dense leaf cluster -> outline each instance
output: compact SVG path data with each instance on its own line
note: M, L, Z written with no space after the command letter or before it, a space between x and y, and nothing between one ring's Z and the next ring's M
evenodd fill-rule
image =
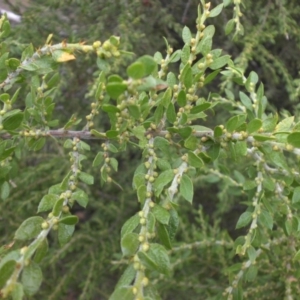
M49 1L45 10L45 1L36 1L23 15L22 25L12 28L4 15L0 20L0 83L2 104L0 114L0 157L1 217L0 280L1 296L16 300L25 298L72 299L237 299L296 297L299 293L299 219L298 214L300 195L299 182L300 128L295 100L299 99L298 63L295 49L299 49L299 29L296 22L299 11L293 0L287 4L259 1L248 2L246 8L240 0L206 3L167 1L122 1L108 6L106 1ZM278 45L293 45L293 51L277 51ZM280 107L290 108L278 115L274 107L283 99ZM224 32L234 38L224 40ZM45 42L38 39L49 35ZM55 14L56 18L44 19ZM148 26L150 19L155 26Z

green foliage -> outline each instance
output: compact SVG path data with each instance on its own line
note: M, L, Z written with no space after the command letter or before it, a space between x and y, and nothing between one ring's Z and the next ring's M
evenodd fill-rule
M134 30L128 19L117 25L121 36L108 36L101 41L52 43L51 33L44 46L35 50L32 45L14 44L7 16L1 16L0 81L2 108L0 112L0 164L1 207L3 223L3 246L0 250L0 285L2 297L15 299L32 298L63 299L67 297L82 299L224 299L263 298L267 294L274 298L291 298L299 295L299 198L299 140L298 107L294 105L294 117L284 111L279 117L267 100L272 78L263 84L264 72L249 72L249 61L255 57L266 69L273 62L274 70L283 76L289 100L296 100L298 89L293 87L289 70L269 54L264 44L278 36L277 30L263 31L267 18L254 27L251 9L259 7L260 1L250 3L245 20L241 19L242 1L233 1L234 11L225 9L232 1L216 5L201 0L195 28L186 24L181 31L182 43L176 51L169 45L176 40L167 36L165 57L162 53L156 38L151 41L158 51L153 55L141 53L128 63L128 52L139 37L140 29ZM244 48L235 59L214 46L219 37L215 34L220 25L212 19L222 13L226 17L225 33L239 39ZM281 24L280 33L298 32L291 18ZM69 75L78 83L82 77L89 77L89 90L70 82ZM138 4L133 3L129 14L138 15ZM90 18L97 9L86 12L86 5L79 8ZM153 14L163 2L153 1ZM127 4L122 2L114 11L122 11ZM75 65L81 61L86 64L81 70ZM271 10L277 5L269 3L265 9ZM288 5L280 10L288 15ZM53 8L64 4L53 1ZM278 20L270 13L271 23ZM108 6L106 13L113 8Z

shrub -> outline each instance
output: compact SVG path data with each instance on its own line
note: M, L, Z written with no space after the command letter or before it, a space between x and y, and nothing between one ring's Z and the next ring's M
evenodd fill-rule
M18 58L12 57L9 38L10 24L4 15L0 20L2 41L0 61L2 94L0 159L1 163L0 177L2 205L9 213L2 216L3 226L1 230L6 241L0 252L0 285L2 298L46 297L56 299L66 296L82 299L103 298L118 299L148 299L171 298L232 299L272 297L292 297L298 294L299 244L297 240L300 221L297 215L300 198L298 161L300 153L300 126L292 115L280 117L270 110L263 86L256 72L245 73L229 56L212 47L216 27L207 24L207 20L218 16L224 7L222 3L213 8L202 0L196 23L196 35L186 26L182 29L183 48L174 51L166 40L166 56L158 52L140 57L127 67L126 74L121 76L111 72L110 65L129 53L120 49L120 37L112 36L103 42L96 41L91 44L64 42L52 45L50 34L44 46L34 51L33 45L19 46L23 54ZM90 76L94 79L79 109L72 114L72 99L64 99L61 110L54 105L61 93L58 89L60 78L67 74L58 65L71 62L81 55L95 58L98 70ZM244 30L240 21L240 1L234 1L234 18L228 21L225 30L239 34ZM221 217L236 203L240 203L233 222L238 218L235 232L230 224L219 224ZM202 206L192 209L192 201L197 205L210 201L214 202L212 223ZM57 271L60 267L62 276L54 283ZM96 280L107 276L105 283ZM46 275L43 282L41 265ZM119 240L115 233L120 230L121 234ZM211 85L218 80L219 87ZM230 236L223 228L230 229ZM88 189L93 184L97 189Z

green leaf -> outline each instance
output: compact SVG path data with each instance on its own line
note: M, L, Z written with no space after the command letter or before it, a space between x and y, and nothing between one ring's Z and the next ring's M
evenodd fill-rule
M71 139L66 139L63 146L65 149L69 149L73 148L73 144Z
M16 266L16 261L14 260L9 260L5 264L4 263L0 269L0 289L4 287L7 281L11 276L15 270Z
M107 60L105 59L103 59L99 57L98 56L96 62L98 67L101 71L105 72L105 73L110 71L110 66Z
M60 219L59 222L67 225L74 225L78 223L78 217L74 215L70 215L72 216L67 216L63 218Z
M140 218L137 213L135 215L131 217L126 221L122 227L121 232L121 238L125 235L132 232L137 228L140 223Z
M193 184L190 178L185 174L183 174L180 181L180 195L189 202L192 203L193 199L194 190L193 189Z
M247 270L245 273L245 277L246 281L250 282L255 280L257 276L258 272L258 270L257 266L253 265L251 265Z
M288 171L289 169L289 167L286 160L285 156L281 152L277 151L273 151L269 153L265 156L269 159L277 166L283 169Z
M169 63L174 63L180 60L181 56L181 50L177 50L170 56L169 61Z
M203 102L205 103L202 103L198 105L193 107L190 112L192 113L190 114L196 114L205 110L209 108L210 106L211 108L211 103L207 102Z
M220 152L220 145L218 144L214 144L208 149L207 154L212 160L214 160L218 159Z
M290 131L292 125L294 121L294 116L290 117L288 117L283 120L277 124L276 129L275 127L275 132L286 132Z
M63 198L59 198L55 203L52 211L53 215L57 217L61 213L64 201L64 199Z
M262 121L259 119L254 119L250 121L247 126L247 132L250 134L259 130L262 126Z
M240 117L241 116L237 115L232 117L226 122L225 126L227 130L227 131L231 133L231 132L235 131L235 129L239 127L240 123Z
M84 172L80 172L79 177L80 180L85 183L89 185L95 184L94 183L94 177L91 175Z
M169 225L165 228L167 228L171 242L173 240L177 231L179 224L179 219L177 211L174 209L169 210L170 216Z
M156 53L155 51L154 58L154 59L156 63L160 64L163 58L162 54L158 51Z
M210 18L218 16L221 12L223 8L223 3L222 3L218 5L210 11L209 16Z
M139 106L135 105L129 105L128 108L130 116L134 118L135 119L139 119L141 115L140 109Z
M47 253L48 251L48 242L47 238L44 238L37 248L34 256L34 260L36 263L40 263Z
M208 84L209 83L219 74L221 70L216 70L206 76L204 81L204 85Z
M169 72L167 76L167 84L171 87L172 87L177 83L177 79L174 73L170 72ZM174 54L176 52L175 50Z
M136 274L137 271L133 268L133 264L130 264L125 270L118 281L117 286L116 284L115 289L117 289L123 286L128 286L131 282L132 284L133 279L135 278Z
M58 226L58 240L61 247L68 243L72 236L75 229L75 226L73 225L68 225L61 223L59 223Z
M100 165L104 162L104 153L100 151L101 152L98 152L92 164L93 167L96 167Z
M89 201L88 196L83 190L77 189L76 192L72 193L72 199L76 201L77 201L77 203L81 206L85 208L87 206L88 202Z
M165 108L167 108L171 102L172 96L172 89L169 87L164 93L162 97L161 102Z
M167 120L171 123L174 123L176 120L176 115L177 117L176 113L175 108L173 103L170 103L167 108L166 113Z
M196 54L200 53L204 56L205 56L211 51L212 45L212 37L210 36L205 36L198 44L196 48Z
M111 143L110 143L107 145L108 151L115 153L117 153L119 151L115 145Z
M25 294L29 296L33 296L39 289L43 278L41 269L38 264L37 265L34 261L30 261L29 265L25 266L22 273L21 280Z
M254 134L252 135L255 140L257 141L261 141L261 142L270 140L274 140L276 138L272 136L268 136L259 134Z
M293 204L296 203L300 202L300 187L296 187L294 190L292 198L292 202Z
M121 78L119 75L113 74L114 75L110 75L108 78L108 83L113 82L123 82L122 76Z
M111 113L115 113L120 112L120 111L116 106L108 104L103 104L101 108L104 112Z
M254 263L256 259L257 255L257 253L254 247L253 246L249 246L251 247L247 248L247 254L252 264L253 263Z
M133 256L136 252L138 249L140 243L138 237L139 237L138 234L131 232L132 233L128 233L122 237L121 242L121 247L123 255L124 256Z
M145 76L146 71L143 63L139 61L137 61L128 66L127 71L127 75L132 78L135 79L140 79Z
M184 142L184 146L188 149L192 150L196 150L198 147L199 143L199 139L197 137L193 136L189 136Z
M148 76L154 72L157 68L157 64L155 60L151 56L147 55L144 55L138 59L138 62L141 62L143 65L144 69L144 73L143 77Z
M127 90L127 85L126 83L118 82L108 82L106 86L106 90L108 94L111 98L116 99L123 93Z
M273 226L273 218L269 212L265 210L262 209L261 212L258 217L258 222L262 225L266 227L271 230L272 230Z
M251 180L246 180L243 185L243 189L245 190L249 190L254 189L257 185L255 181Z
M263 127L262 127L264 131L271 132L275 129L278 119L278 115L276 113L273 117L272 115L263 120Z
M293 146L299 148L300 148L300 132L294 132L290 134L289 134L287 138L287 142Z
M247 154L247 142L245 141L237 141L234 145L236 156L238 158L244 156L248 155Z
M172 248L172 247L168 231L165 225L160 223L158 223L157 231L158 233L159 238L161 242L166 249L171 250Z
M0 38L7 38L5 37L9 36L11 28L10 26L10 22L8 20L4 20L1 27Z
M6 65L11 69L14 71L20 66L20 61L18 59L14 58L9 58L11 59L6 60Z
M190 127L182 127L184 128L180 128L178 131L178 132L183 139L185 139L189 137L192 133L192 128Z
M247 79L246 84L247 85L245 85L248 92L251 92L253 89L253 85L254 85L254 87L257 83L259 79L259 78L256 72L252 71L251 71ZM254 84L252 85L251 84L251 83Z
M40 233L41 229L41 225L44 221L43 217L35 216L33 217L31 217L24 221L17 230L15 234L15 239L25 241L25 240L29 240L34 238Z
M188 62L190 54L190 46L186 44L185 44L183 48L182 47L181 56L181 60L183 64L186 64Z
M223 134L223 128L220 126L216 126L214 129L214 137L217 138L222 136Z
M20 300L24 299L24 292L23 285L21 283L17 282L14 285L14 286L13 290L11 294L12 298L12 300Z
M184 90L181 90L178 94L177 98L177 102L180 107L184 107L186 104L187 103L186 98L186 94Z
M215 70L219 69L223 67L227 64L230 59L230 56L229 55L225 55L223 56L222 56L213 60L213 61L209 67L210 69Z
M56 202L59 198L59 196L54 194L46 194L41 200L38 207L38 213L47 211L52 210L53 207Z
M138 187L137 190L138 201L143 204L145 201L147 197L146 194L147 196L147 187L144 185L142 185Z
M190 65L188 62L183 69L181 74L180 77L181 82L185 85L186 89L189 89L192 85L193 78L192 74L192 70Z
M126 300L132 300L136 299L136 298L132 291L133 291L133 287L131 286L121 286L123 287L116 288L113 293L110 297L109 300L121 300L119 299Z
M113 157L111 157L110 160L110 164L115 172L119 171L118 170L118 161Z
M170 271L170 264L169 257L165 248L161 245L153 243L154 244L150 244L150 249L146 252L138 252L138 255L142 263L146 268L151 270L156 271L165 275L169 275Z
M253 111L252 101L251 100L245 93L241 92L239 92L240 99L242 103L248 110Z
M10 187L8 182L6 181L4 182L3 183L1 187L1 198L4 200L8 198L10 191Z
M12 130L16 130L21 124L23 120L23 113L21 112L19 112L15 114L9 116L4 119L2 124L4 129L9 131Z
M153 233L155 232L155 228L156 220L153 214L151 213L153 212L149 212L147 216L147 231L152 234Z
M109 130L107 131L106 132L106 136L107 138L112 139L117 138L119 134L119 132L115 130Z
M188 164L193 167L198 168L200 168L204 166L204 163L200 157L199 157L194 153L190 151L188 153Z
M192 36L190 29L186 26L184 26L182 33L182 38L185 44L190 44L190 43Z
M174 173L172 169L169 169L165 171L161 172L155 181L153 186L155 191L155 195L158 196L160 195L164 187L173 180L174 176Z
M168 210L167 210L158 204L156 204L151 210L151 211L157 220L159 222L166 225L169 223L170 214L169 214Z
M252 220L252 212L247 211L243 213L242 214L239 218L237 223L236 228L237 229L247 226Z
M162 151L165 155L169 155L170 148L169 143L169 141L162 137L157 136L156 138L155 136L154 143L154 147Z
M236 24L234 19L232 19L228 21L225 27L225 34L228 35L231 33L234 28L235 24Z

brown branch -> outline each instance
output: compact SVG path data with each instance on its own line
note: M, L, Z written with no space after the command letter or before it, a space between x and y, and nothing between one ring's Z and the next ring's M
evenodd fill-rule
M109 139L105 137L105 132L103 132L99 133L104 136L103 137L99 137L94 135L89 131L84 131L64 130L61 129L57 130L51 130L43 132L37 135L26 134L26 132L22 132L19 136L30 137L42 137L65 138L72 138L76 137L83 140L102 140ZM164 136L170 133L166 130L155 131L153 130L149 130L145 132L145 136L146 135L150 134L154 136ZM213 135L213 131L198 131L193 133L194 136L199 137L212 137ZM14 136L8 133L6 133L1 135L0 136L1 139L9 139L13 137Z

